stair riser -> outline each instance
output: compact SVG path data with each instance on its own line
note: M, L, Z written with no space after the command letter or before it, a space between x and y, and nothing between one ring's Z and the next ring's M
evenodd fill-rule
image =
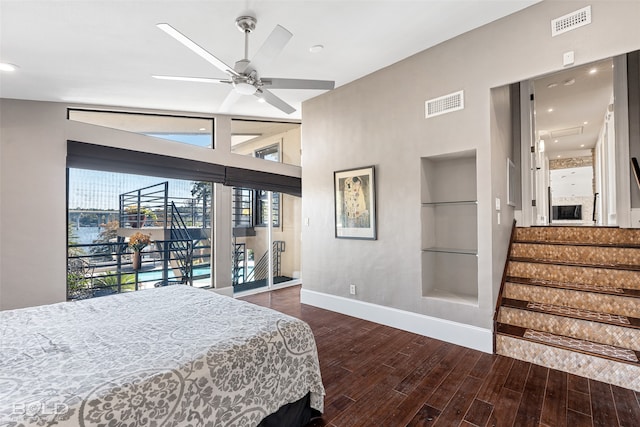
M640 229L603 228L595 227L532 227L528 228L516 228L516 240L539 241L568 242L595 244L615 244L620 246L625 245L640 245Z
M548 314L507 307L500 307L498 322L552 333L561 335L640 351L640 329L626 327Z
M631 298L620 296L599 294L531 285L512 283L506 283L503 297L514 299L558 305L606 313L617 314L626 316L640 318L640 304L637 298Z
M502 335L496 335L496 352L501 355L533 363L573 374L608 383L640 392L640 367L629 364L584 354Z
M640 248L624 248L602 247L576 246L536 244L514 243L512 247L511 257L515 257L555 261L598 264L634 265L640 267Z
M509 276L573 283L578 283L607 286L631 289L640 289L640 271L619 270L604 268L580 267L548 264L521 262L509 262L508 271Z

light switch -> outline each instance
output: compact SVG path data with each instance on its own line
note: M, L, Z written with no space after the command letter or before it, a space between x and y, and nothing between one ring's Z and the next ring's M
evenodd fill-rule
M574 57L574 51L568 51L563 54L563 66L566 66L573 65L575 60Z
M496 211L500 211L501 209L501 202L500 198L496 198L495 201L495 207Z
M309 218L310 217L305 217L304 221L305 225L305 226L309 226L310 221Z

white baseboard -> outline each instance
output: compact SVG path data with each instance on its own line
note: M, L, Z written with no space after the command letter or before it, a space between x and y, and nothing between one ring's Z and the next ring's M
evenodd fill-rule
M301 303L309 305L374 322L451 343L487 353L493 353L493 334L491 330L397 309L342 297L309 290L301 288Z
M231 286L226 286L228 287L218 288L207 288L211 291L222 295L233 297L233 287Z
M292 279L292 280L273 285L271 288L263 287L245 291L239 292L232 292L232 297L238 298L252 295L271 291L289 287L296 286L301 284L301 279Z

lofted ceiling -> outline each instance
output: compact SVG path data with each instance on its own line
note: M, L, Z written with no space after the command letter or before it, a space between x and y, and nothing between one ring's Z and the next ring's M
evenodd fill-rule
M293 33L293 37L277 57L259 70L262 76L303 79L335 80L336 88L451 38L532 5L540 0L506 0L312 1L238 0L234 1L148 0L126 1L100 0L0 0L0 61L18 65L17 72L0 72L0 97L8 98L209 113L217 113L230 89L229 85L156 80L151 75L172 75L221 78L227 77L222 72L160 31L155 24L163 22L170 24L224 62L232 65L244 56L244 35L234 26L237 16L251 15L257 18L257 26L249 38L249 60L278 23ZM324 92L319 90L296 90L272 89L274 93L298 110L288 115L252 96L244 96L226 113L234 115L276 118L300 119L301 102ZM310 53L310 47L324 45L320 52Z

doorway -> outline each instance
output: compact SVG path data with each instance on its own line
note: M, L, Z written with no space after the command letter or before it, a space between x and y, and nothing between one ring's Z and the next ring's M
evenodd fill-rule
M531 218L534 225L555 225L604 226L617 225L616 210L616 149L614 103L614 61L610 58L544 76L530 81L532 137L531 175L533 196L536 201Z

